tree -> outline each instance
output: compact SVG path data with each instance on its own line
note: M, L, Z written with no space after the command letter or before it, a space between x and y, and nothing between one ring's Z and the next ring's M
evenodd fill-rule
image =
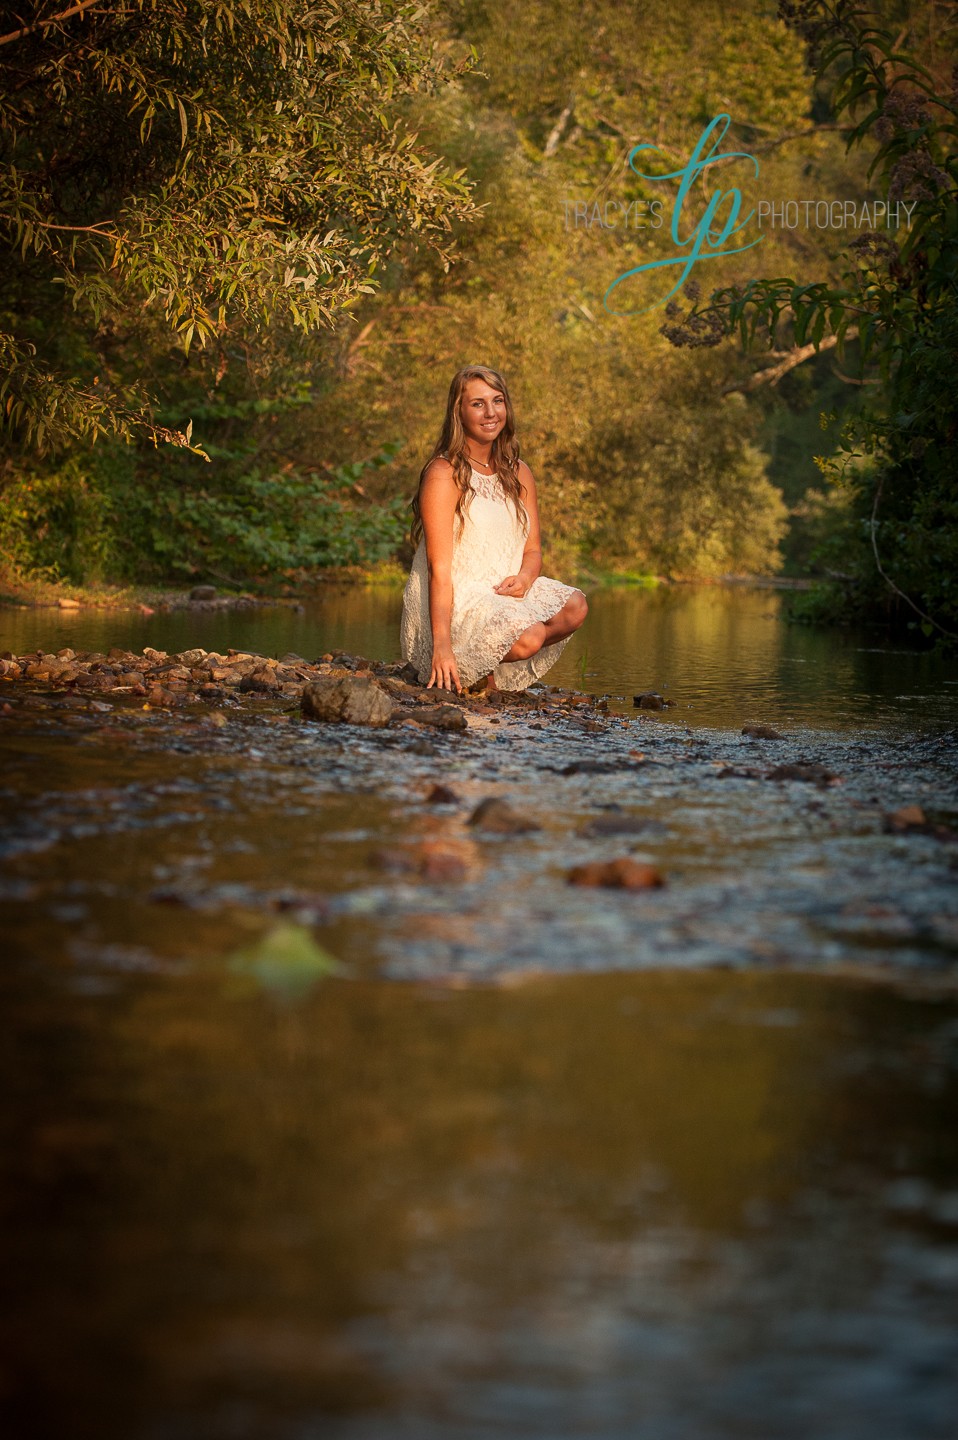
M935 69L901 48L910 24L898 31L855 0L782 0L781 17L805 39L816 74L830 81L834 114L850 116L849 146L876 145L870 173L878 171L886 201L915 203L912 222L901 245L883 231L865 232L849 245L842 281L797 285L792 278L757 279L720 290L674 319L666 332L676 344L714 343L736 334L747 349L764 340L770 348L781 344L779 327L788 329L795 346L838 344L839 354L854 328L861 374L871 365L879 382L872 397L842 427L837 458L821 462L822 471L849 490L859 544L849 547L851 574L831 601L844 616L890 614L951 642L958 641L958 476L953 456L958 430L958 405L954 381L958 360L958 146L958 35L936 35Z
M221 376L238 344L250 354L270 326L273 337L325 327L378 285L378 271L402 237L412 235L448 267L452 224L473 215L467 180L425 149L399 113L404 96L441 87L473 63L462 46L458 62L429 40L419 7L404 0L321 0L308 6L286 0L40 0L27 20L0 36L0 271L0 412L10 440L39 450L71 439L109 434L191 446L191 423L180 431L155 423L135 353L175 344L184 358L199 346L211 371Z

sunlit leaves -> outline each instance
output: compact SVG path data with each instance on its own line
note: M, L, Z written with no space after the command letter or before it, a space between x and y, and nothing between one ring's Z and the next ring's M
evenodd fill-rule
M466 179L424 152L389 104L406 92L440 84L455 71L424 37L419 8L402 0L325 0L310 8L285 0L112 0L84 18L81 43L66 24L0 49L0 66L16 77L0 99L0 241L16 252L20 270L8 270L5 287L16 298L38 277L58 283L81 323L95 326L146 307L159 311L185 354L221 343L230 330L250 342L263 327L291 325L305 333L331 324L335 316L373 288L375 266L405 233L415 233L447 263L452 222L472 215ZM6 420L22 437L48 445L52 432L40 415L46 383L75 391L55 436L66 435L89 403L83 383L62 375L43 382L36 367L20 370L21 396ZM108 399L89 409L94 432L102 423L127 436L149 422L147 413L118 404L110 421ZM25 423L35 393L39 423Z

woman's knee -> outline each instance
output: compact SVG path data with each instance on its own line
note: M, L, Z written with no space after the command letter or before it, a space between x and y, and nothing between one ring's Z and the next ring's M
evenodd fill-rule
M584 622L588 614L588 603L584 594L577 589L567 602L565 608L568 620L573 629L578 629Z
M546 629L543 622L536 622L520 634L508 653L512 660L526 659L537 653L541 649L546 636Z

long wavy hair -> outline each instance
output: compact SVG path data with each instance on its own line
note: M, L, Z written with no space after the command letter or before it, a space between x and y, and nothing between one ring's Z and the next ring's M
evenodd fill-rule
M465 509L471 498L471 467L466 448L466 435L461 421L460 406L466 384L476 377L503 394L505 402L506 416L504 426L493 442L490 461L507 497L513 503L521 525L528 532L529 518L522 499L522 488L518 471L520 448L515 435L514 413L506 382L498 371L482 365L471 365L459 369L450 382L445 418L437 441L419 476L419 484L410 506L413 516L410 534L411 545L417 546L423 535L420 501L423 480L431 463L438 457L446 458L452 467L459 493L454 514L461 535Z

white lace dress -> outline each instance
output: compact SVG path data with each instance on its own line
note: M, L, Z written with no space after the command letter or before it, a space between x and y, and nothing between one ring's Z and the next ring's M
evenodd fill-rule
M461 682L465 688L492 672L496 686L503 690L523 690L552 667L572 636L567 636L525 660L502 663L501 659L524 630L555 615L578 589L557 580L539 575L522 599L495 594L495 586L521 568L525 536L515 508L502 489L497 476L486 476L472 469L472 493L466 500L461 535L455 519L453 531L451 642ZM403 658L416 668L420 682L427 685L431 673L432 639L425 540L421 537L404 590L400 637Z

